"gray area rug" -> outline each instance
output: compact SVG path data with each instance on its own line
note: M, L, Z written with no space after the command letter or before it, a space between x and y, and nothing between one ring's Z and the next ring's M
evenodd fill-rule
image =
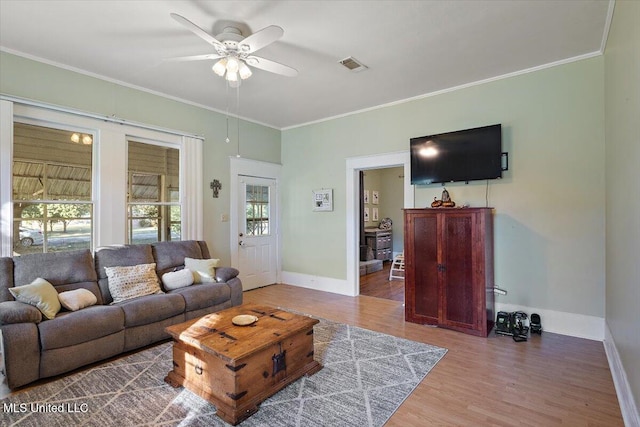
M258 412L239 425L246 426L382 426L420 382L446 353L445 349L327 320L322 319L314 328L315 358L325 366L313 376L301 378L262 403ZM51 382L16 393L0 401L0 425L31 426L229 426L216 416L216 407L183 388L174 388L162 381L172 367L171 343L167 342L81 372L74 373Z

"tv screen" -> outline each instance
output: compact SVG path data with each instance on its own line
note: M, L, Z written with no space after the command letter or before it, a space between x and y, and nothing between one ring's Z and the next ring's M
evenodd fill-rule
M502 161L501 124L414 138L410 139L411 173L411 183L415 185L422 185L438 183L494 179L502 177Z

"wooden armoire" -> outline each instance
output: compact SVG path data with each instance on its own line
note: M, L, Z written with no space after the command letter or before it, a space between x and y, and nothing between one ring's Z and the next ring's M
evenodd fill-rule
M427 208L423 209L404 209L405 242L404 246L405 266L405 319L410 322L435 325L474 335L486 337L493 327L495 320L494 298L493 237L493 223L492 208Z

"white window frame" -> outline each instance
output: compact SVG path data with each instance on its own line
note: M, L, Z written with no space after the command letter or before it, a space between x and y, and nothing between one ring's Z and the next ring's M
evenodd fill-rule
M99 119L94 115L70 110L65 112L59 107L48 108L45 104L23 103L1 98L0 103L0 256L13 256L12 228L13 218L12 193L13 132L14 121L30 123L42 126L83 130L94 135L92 162L92 202L94 206L93 248L115 244L124 244L127 240L126 228L127 220L127 140L148 141L180 148L180 174L181 236L182 240L203 239L202 188L202 139L170 130L155 129L150 126L125 123L121 121ZM185 173L186 169L190 171L189 177ZM187 192L191 196L185 199Z
M161 207L179 205L181 210L181 227L180 240L187 240L183 235L183 219L182 210L184 206L183 190L182 187L184 183L183 174L183 167L184 163L183 158L184 151L181 144L170 143L131 136L127 136L127 193L130 188L129 180L131 176L128 165L129 160L128 151L129 142L133 142L146 144L170 148L178 150L179 154L179 202L173 202L169 201L165 202L131 202L127 197L127 215L126 232L127 244L129 241L131 231L129 228L129 209L131 205L153 205Z

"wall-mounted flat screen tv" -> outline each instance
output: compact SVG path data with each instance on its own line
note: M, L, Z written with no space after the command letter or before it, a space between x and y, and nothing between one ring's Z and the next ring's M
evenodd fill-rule
M415 185L425 185L434 183L461 182L501 178L503 169L502 164L502 149L501 124L414 138L410 138L411 176L411 183Z

